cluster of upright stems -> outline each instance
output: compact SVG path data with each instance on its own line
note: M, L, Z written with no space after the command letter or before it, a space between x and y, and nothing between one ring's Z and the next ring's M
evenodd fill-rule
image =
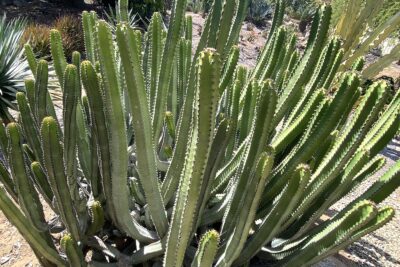
M72 56L72 63L68 64L62 48L60 32L51 31L51 49L54 67L63 94L63 117L58 119L48 88L48 62L36 60L29 45L25 49L34 78L26 81L26 93L17 93L19 115L18 122L0 126L0 146L6 158L0 166L0 208L22 234L44 266L86 266L87 252L92 251L91 266L150 263L154 266L247 266L254 256L274 266L301 266L315 263L387 223L395 215L391 207L376 207L399 186L400 161L396 164L360 196L329 220L319 223L319 218L336 202L378 171L386 162L378 154L399 130L400 93L389 99L388 86L382 81L363 88L363 59L359 59L348 69L339 72L344 54L340 39L328 37L331 12L330 6L322 6L315 15L305 51L301 55L296 48L296 37L283 26L284 1L278 1L271 30L254 70L239 65L238 39L248 1L215 1L205 23L198 46L192 55L192 20L184 15L186 0L175 0L168 31L164 30L161 14L153 14L146 34L128 26L127 0L119 2L120 25L112 27L92 13L84 12L82 16L86 49L86 61L76 51ZM61 223L62 239L57 241L54 236L54 223L45 220L42 201L57 214L55 221Z

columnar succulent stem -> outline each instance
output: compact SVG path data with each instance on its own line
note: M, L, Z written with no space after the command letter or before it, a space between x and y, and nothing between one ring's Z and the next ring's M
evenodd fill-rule
M154 241L156 238L155 234L147 231L141 226L131 219L129 211L129 205L128 188L126 182L127 167L126 162L128 162L126 133L125 124L123 119L124 114L120 96L121 90L117 75L117 71L115 61L115 56L112 52L112 38L110 29L105 21L100 21L98 25L97 38L99 42L99 54L102 76L104 80L104 87L105 101L104 105L106 113L106 124L109 125L109 136L110 140L109 145L110 152L111 190L111 200L115 213L115 220L120 227L130 235L144 242Z
M215 230L211 230L211 231L206 232L202 237L199 243L199 247L197 251L194 259L191 266L194 267L209 267L213 266L213 262L218 249L219 241L219 234Z
M214 118L218 101L219 57L216 53L210 50L201 53L198 64L199 68L198 73L198 86L196 92L196 99L194 103L193 116L194 127L192 130L184 170L181 179L168 235L167 248L164 263L165 266L181 266L183 260L184 254L190 240L196 221L197 213L196 209L201 196L199 195L207 177L204 177L204 170L210 148L214 126ZM202 143L202 147L197 145Z
M11 171L15 182L18 195L19 203L25 214L37 231L44 232L48 230L46 222L44 217L43 208L30 178L29 173L25 165L25 159L23 149L22 150L21 130L19 125L15 123L10 123L7 127L8 136L10 141L9 146L9 160L13 163L11 166ZM52 239L48 236L50 241Z
M130 73L125 78L131 109L131 114L133 114L133 128L135 133L135 137L142 141L136 144L137 154L137 166L141 182L149 208L152 220L158 233L161 238L167 233L168 223L160 190L157 175L155 150L152 135L151 120L143 73L140 67L140 58L137 40L135 40L135 32L131 29L127 29L124 33L124 29L118 26L117 33L117 39L125 74Z
M58 131L58 127L54 118L50 117L43 118L41 129L42 144L45 166L49 181L56 200L58 209L67 228L76 241L83 241L82 238L71 197L66 175L64 170L63 157L63 150L61 146Z
M160 133L163 120L163 115L166 110L167 90L169 83L170 76L172 72L172 63L174 59L176 53L176 49L181 31L182 26L184 19L184 12L186 4L186 0L175 0L174 3L174 7L172 11L170 23L164 48L164 51L161 63L161 72L160 70L157 85L156 98L152 111L153 116L152 120L153 124L152 125L153 131L154 141L158 140L159 133Z

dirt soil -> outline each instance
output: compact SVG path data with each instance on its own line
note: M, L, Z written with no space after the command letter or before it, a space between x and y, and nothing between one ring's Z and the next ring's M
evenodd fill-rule
M5 217L1 211L0 213L0 266L39 266L35 256L29 246L24 240L15 227L12 226Z
M351 247L335 256L331 257L316 265L320 267L337 266L400 266L400 248L397 243L400 238L400 188L384 203L394 206L397 214L394 220L379 230L365 237L360 241L355 243ZM0 210L0 266L39 266L38 262L27 244L15 228L10 224ZM240 64L250 67L253 67L260 51L266 39L270 23L267 24L265 29L259 29L250 23L244 23L240 36ZM26 7L26 10L19 7L8 7L7 12L13 16L24 14L29 18L42 23L49 23L58 16L70 12L76 14L80 14L81 10L68 9L60 8L56 6L50 8L39 3L36 7ZM400 158L400 140L395 140L381 153L388 159L386 169ZM198 43L199 37L201 33L204 20L201 15L190 13L193 17L194 46ZM332 208L329 215L333 215L339 208L350 201L375 179L382 173L378 173L377 175L361 187ZM304 49L307 36L297 32L297 21L285 20L286 25L294 29L300 42L299 49ZM383 72L381 76L390 76L397 80L400 76L400 67L394 64ZM52 211L47 207L45 213L47 217L52 217Z

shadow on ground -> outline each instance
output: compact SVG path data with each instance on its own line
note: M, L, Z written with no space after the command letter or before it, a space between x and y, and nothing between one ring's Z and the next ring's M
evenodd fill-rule
M365 266L384 267L388 267L387 263L394 264L391 266L400 266L400 262L387 253L381 248L375 245L365 241L361 240L361 241L356 242L350 247L345 251L361 259L357 266ZM347 261L351 261L348 258ZM383 258L386 261L382 261Z
M392 140L389 144L381 153L384 156L396 161L400 158L400 151L397 149L395 149L400 147L400 137L396 137L396 138Z

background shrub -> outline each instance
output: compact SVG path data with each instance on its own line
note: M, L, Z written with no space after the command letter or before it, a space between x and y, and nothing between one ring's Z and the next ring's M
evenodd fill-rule
M29 24L26 28L22 37L21 41L21 45L25 44L25 43L29 42L34 52L38 59L39 58L48 59L50 56L50 40L49 36L50 32L50 27L46 25L38 24Z
M162 12L165 10L166 6L171 6L172 1L156 0L129 0L129 8L135 13L142 18L150 18L153 13L156 12ZM106 7L110 7L114 8L116 5L117 1L115 0L98 0L98 2Z
M84 51L84 41L81 20L75 16L70 15L66 15L58 18L54 23L53 27L61 32L62 37L64 46L66 50L66 54L69 55L74 51Z
M204 5L204 1L200 0L192 0L194 1L189 1L187 7L187 11L193 12L196 13L204 13L205 11Z
M130 0L129 3L129 7L141 17L144 18L150 18L153 13L156 12L163 11L164 9L164 0Z
M273 12L273 5L272 1L268 0L252 0L250 3L248 15L247 20L251 21L253 23L258 26L262 26L264 25L267 18L270 18Z
M47 59L51 59L50 48L50 30L54 28L60 31L62 36L62 40L66 54L71 55L73 51L84 51L84 44L83 33L82 29L81 20L75 16L69 15L59 17L51 26L40 24L30 24L25 30L21 42L23 44L29 42L37 58Z

